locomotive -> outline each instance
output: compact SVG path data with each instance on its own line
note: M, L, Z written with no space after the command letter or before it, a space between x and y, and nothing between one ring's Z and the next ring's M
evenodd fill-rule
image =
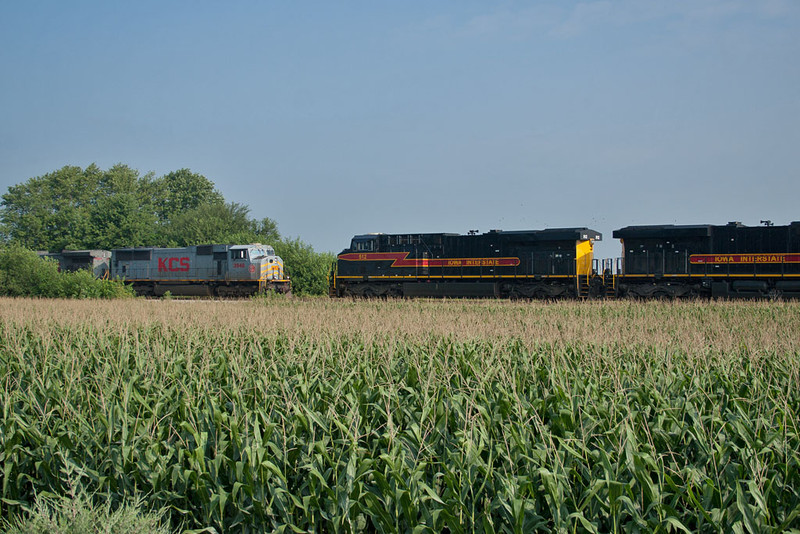
M465 235L448 233L404 234L370 234L354 236L349 247L340 253L330 275L330 296L347 296L370 297L374 296L483 297L535 297L539 298L586 297L602 289L593 275L593 243L602 239L600 232L586 228L561 228L533 231L508 231L494 230L481 234L474 232Z
M613 236L621 241L623 248L621 270L615 277L616 293L621 296L668 298L691 296L730 298L800 298L800 221L777 227L766 221L767 226L749 227L735 221L724 225L692 225L630 226L614 231Z
M41 256L50 257L58 261L61 270L89 269L99 278L109 277L123 280L131 285L138 294L146 296L163 296L166 292L178 296L220 296L225 297L246 296L270 290L282 293L290 293L292 283L285 277L283 261L271 246L259 244L243 245L201 245L178 248L141 247L116 249L109 251L96 250L88 251L63 251L59 253L40 253Z
M551 298L613 298L620 297L655 298L703 297L726 298L800 298L800 221L777 227L768 222L767 226L749 227L737 222L724 225L669 225L629 226L612 232L623 246L622 257L614 259L594 259L593 243L602 239L601 233L584 227L526 231L492 231L482 234L367 234L354 236L349 247L339 254L329 274L329 295L333 297L353 296L360 297L387 296Z
M58 263L59 270L69 272L74 272L83 269L90 271L97 278L107 278L109 275L109 265L111 256L111 252L106 250L63 250L59 252L52 253L44 251L37 252L40 257L52 259Z
M285 293L290 292L290 281L285 279L283 262L271 246L258 244L244 245L200 245L181 248L128 248L111 250L111 275L129 282L137 293L147 296L161 296L168 291L173 295L192 296L220 296L224 297L245 296L269 290Z

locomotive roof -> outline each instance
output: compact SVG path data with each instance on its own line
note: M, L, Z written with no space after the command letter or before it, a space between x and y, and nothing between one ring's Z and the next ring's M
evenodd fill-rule
M266 247L270 245L254 244L239 245L225 244L200 244L198 245L191 245L183 247L158 247L148 246L128 247L124 247L113 249L115 251L132 251L151 250L155 251L168 250L183 250L201 248L213 247L214 250L225 250L233 248L246 248L255 246L262 247Z
M111 252L107 250L97 249L84 249L76 250L64 249L58 252L38 251L36 252L41 255L47 254L52 255L75 256L83 256L106 257L110 257Z
M629 238L653 238L670 237L674 238L687 237L710 237L714 228L724 228L728 227L743 228L765 228L774 226L755 226L749 227L738 222L730 222L726 225L653 225L629 226L613 231L613 237L622 239ZM800 222L795 221L786 226L792 228L800 228Z
M602 241L602 233L585 227L572 227L570 228L556 228L540 230L532 230L510 231L495 230L488 232L492 234L533 236L534 239L558 241L561 240L584 240L591 239L597 241Z
M522 230L506 231L497 229L482 233L482 235L524 236L529 239L548 241L571 240L582 240L591 239L597 241L603 240L601 232L584 227L573 227L571 228L556 228L540 230ZM472 236L476 234L440 233L397 233L391 234L375 233L355 235L352 239L356 240L361 240L374 239L380 236L385 236L389 237L398 236L438 236L447 237Z
M629 226L613 231L613 238L648 238L671 237L675 238L684 237L709 237L711 234L711 225L644 225L642 226Z

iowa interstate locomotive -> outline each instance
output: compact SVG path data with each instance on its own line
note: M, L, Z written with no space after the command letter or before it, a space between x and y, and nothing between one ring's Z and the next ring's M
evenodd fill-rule
M800 298L800 221L782 226L771 225L752 227L733 222L723 226L695 225L630 226L614 231L613 236L621 241L623 249L621 270L615 278L616 293L621 296L669 298L693 296L733 298L758 298L771 297Z
M593 277L593 243L601 239L600 232L586 228L564 228L533 231L491 231L487 233L465 235L445 233L413 234L371 234L354 236L349 247L340 253L330 277L330 295L335 296L381 296L530 297L548 298L588 296L598 288Z

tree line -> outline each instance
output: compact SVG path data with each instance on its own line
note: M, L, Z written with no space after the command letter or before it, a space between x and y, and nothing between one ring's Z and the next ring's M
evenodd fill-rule
M126 165L118 164L105 171L94 164L85 167L68 166L10 187L0 202L0 246L19 246L34 250L59 251L65 249L108 249L142 246L177 247L211 243L232 244L261 243L270 244L284 260L286 272L292 279L294 292L302 294L324 294L327 290L327 273L334 256L329 253L319 253L300 239L281 236L276 222L269 218L251 218L249 208L242 204L227 202L211 180L188 169L182 169L157 177L152 173L142 174Z

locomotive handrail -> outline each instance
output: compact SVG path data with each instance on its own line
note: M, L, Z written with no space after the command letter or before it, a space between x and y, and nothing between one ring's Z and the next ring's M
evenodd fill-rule
M338 270L338 263L335 259L331 264L329 271L329 286L335 289L336 287L336 277Z

